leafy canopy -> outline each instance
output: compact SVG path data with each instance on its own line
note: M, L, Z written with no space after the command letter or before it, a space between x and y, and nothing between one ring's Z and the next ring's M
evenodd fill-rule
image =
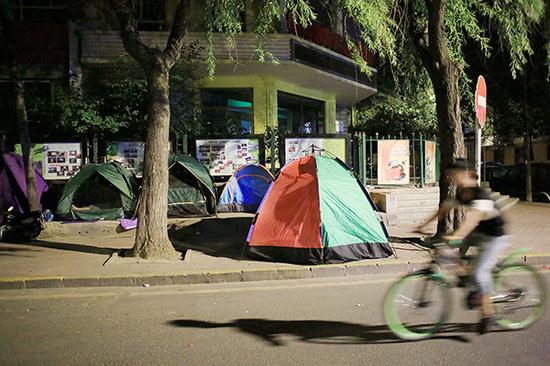
M485 56L490 56L491 50L488 34L489 29L496 29L501 45L510 55L510 70L514 77L521 71L527 60L533 53L529 38L532 27L543 19L545 9L544 0L440 0L445 2L445 11L444 15L447 46L451 59L464 69L467 65L464 55L464 48L469 40L473 40ZM427 4L435 0L330 0L331 9L343 9L346 17L351 19L359 26L361 38L369 50L404 74L418 72L410 67L416 64L409 59L418 57L412 34L427 33L428 15ZM258 34L258 42L257 55L262 62L271 58L265 43L265 36L276 31L276 24L283 19L284 14L288 14L300 25L307 26L317 17L308 0L263 0L261 4L257 24L254 32ZM234 36L243 32L240 14L244 9L244 0L207 0L206 11L206 29L208 62L210 75L214 75L215 61L213 49L213 32L221 32L227 35L230 42ZM369 71L364 62L355 51L357 61L363 66L363 71ZM345 29L349 45L354 49L355 43ZM550 41L546 46L548 53L546 57L550 64ZM329 1L324 1L325 5L329 6Z

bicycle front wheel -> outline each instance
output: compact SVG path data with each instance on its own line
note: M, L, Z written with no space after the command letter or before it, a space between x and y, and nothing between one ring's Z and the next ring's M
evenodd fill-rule
M447 284L442 277L423 271L419 271L404 276L393 285L386 296L384 304L384 314L388 327L397 337L407 340L419 340L429 338L440 329L447 317L450 306L450 296Z
M495 310L498 314L497 323L503 328L516 330L525 328L532 324L542 316L544 312L546 300L546 286L542 277L533 267L523 264L510 264L502 267L494 276L494 285L495 289L493 299Z

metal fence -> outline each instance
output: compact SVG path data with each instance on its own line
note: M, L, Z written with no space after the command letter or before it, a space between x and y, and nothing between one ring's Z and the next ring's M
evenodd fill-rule
M426 165L425 148L427 140L436 142L435 162L435 181L439 182L439 172L440 150L439 146L434 137L428 138L421 133L410 136L404 136L401 134L397 136L375 134L374 136L370 136L365 133L356 133L353 138L354 144L355 168L356 172L363 183L369 185L378 185L378 141L383 140L409 140L409 170L410 181L409 185L413 185L421 187L428 185L426 182Z

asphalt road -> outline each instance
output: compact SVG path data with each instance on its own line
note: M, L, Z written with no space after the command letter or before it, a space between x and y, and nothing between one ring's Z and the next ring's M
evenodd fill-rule
M64 289L34 290L0 290L0 364L5 365L329 365L550 365L550 316L548 311L542 320L529 329L518 332L495 331L480 337L475 332L476 313L462 309L460 292L455 293L453 314L443 333L437 338L419 342L403 342L393 337L384 326L381 303L386 290L394 278L370 276L333 279L136 288ZM550 284L550 272L545 272L545 277Z

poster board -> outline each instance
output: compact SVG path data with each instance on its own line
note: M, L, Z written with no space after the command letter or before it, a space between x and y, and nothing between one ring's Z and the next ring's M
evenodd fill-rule
M77 173L82 165L82 158L81 143L53 143L33 144L31 150L33 160L41 167L42 175L46 180L68 180ZM21 145L16 145L16 152L20 154L22 153Z
M341 160L348 163L348 135L343 135L341 136L297 137L285 137L284 142L284 161L287 163L308 154L308 151L311 151L312 145L316 148L324 150L336 156Z
M410 180L410 149L409 140L378 140L378 184L387 184L396 185L409 184Z
M106 152L108 162L109 161L118 161L123 166L134 173L137 177L141 177L143 173L143 167L145 144L144 142L135 141L131 142L125 141L127 142L111 142L107 143Z
M425 183L430 184L436 184L436 143L433 141L424 141L425 153L424 157L425 159Z
M257 138L241 139L196 139L196 156L199 161L207 167L212 176L230 176L242 165L253 163L260 163L260 140Z
M82 164L82 155L80 143L53 143L49 144L44 144L44 152L43 175L45 179L69 179L79 171Z

